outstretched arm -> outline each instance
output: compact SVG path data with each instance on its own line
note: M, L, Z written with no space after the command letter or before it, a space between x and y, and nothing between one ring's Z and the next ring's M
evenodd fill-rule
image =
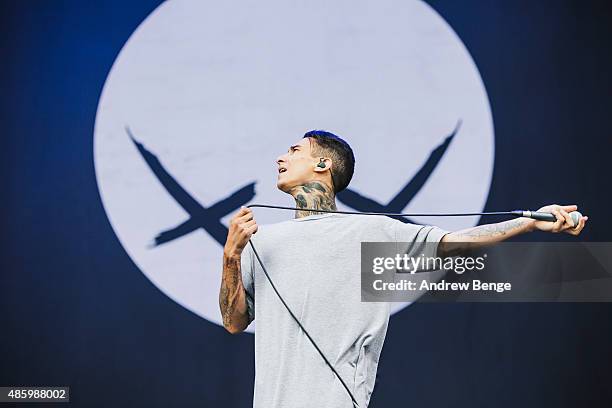
M490 245L510 238L520 234L537 230L555 233L564 232L574 235L578 235L584 227L588 217L581 217L577 226L574 225L569 213L578 209L576 205L551 205L540 208L538 211L553 213L557 219L557 222L539 221L527 218L520 218L508 221L492 224L487 224L457 231L446 234L442 239L438 248L438 256L453 256L474 248Z

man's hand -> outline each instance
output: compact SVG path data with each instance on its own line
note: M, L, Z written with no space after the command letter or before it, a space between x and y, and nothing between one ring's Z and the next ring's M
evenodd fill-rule
M256 232L258 227L254 218L252 210L243 206L234 217L230 220L228 235L224 249L224 255L231 258L240 257L241 253L248 242L252 234Z
M564 232L573 235L579 235L589 217L583 216L581 217L577 226L575 227L572 219L569 214L571 211L577 211L577 205L554 205L542 206L538 211L541 212L546 212L554 214L557 219L557 222L543 221L534 221L534 228L542 231L555 233Z

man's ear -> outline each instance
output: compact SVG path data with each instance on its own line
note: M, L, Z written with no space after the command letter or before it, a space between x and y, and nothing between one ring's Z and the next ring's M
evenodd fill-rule
M315 172L321 173L331 169L333 164L331 159L327 158L319 158L319 161L316 163L314 168Z

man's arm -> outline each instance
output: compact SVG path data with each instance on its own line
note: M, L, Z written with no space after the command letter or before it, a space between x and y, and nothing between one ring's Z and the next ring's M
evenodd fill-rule
M520 234L537 230L556 233L561 232L565 232L574 235L578 235L582 230L588 217L581 217L577 226L574 225L569 213L577 210L577 205L571 205L561 206L557 205L551 205L540 208L538 211L553 213L557 219L557 222L539 221L527 218L520 218L508 221L492 224L487 224L446 234L442 239L438 248L438 256L452 256L460 254L467 250L500 242Z
M223 324L227 331L233 334L239 333L245 330L249 323L248 309L245 289L242 282L241 263L241 254L252 234L257 231L257 225L255 221L251 210L243 207L231 220L227 240L224 249L222 278L219 296L219 304L223 320Z

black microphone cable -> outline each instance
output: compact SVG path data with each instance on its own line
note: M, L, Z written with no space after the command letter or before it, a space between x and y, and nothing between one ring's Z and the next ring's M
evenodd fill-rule
M446 217L465 216L492 215L502 215L525 216L522 214L518 215L517 211L522 211L522 210L494 212L461 213L397 213L375 212L342 211L338 210L311 209L309 208L300 208L284 206L279 206L260 204L247 205L247 208L266 208L270 209L293 210L314 212L343 214L362 215L375 215L395 217L404 216L442 216Z

